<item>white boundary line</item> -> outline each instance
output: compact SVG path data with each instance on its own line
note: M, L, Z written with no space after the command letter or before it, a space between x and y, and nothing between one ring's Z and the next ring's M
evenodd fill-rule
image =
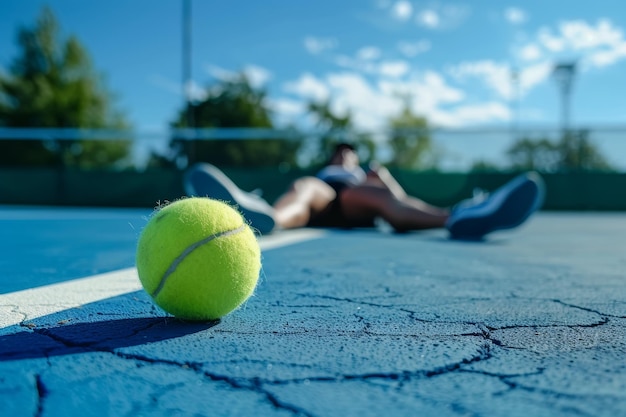
M0 295L0 328L21 324L24 320L31 320L68 309L143 289L138 279L136 269L133 267L64 282L14 292ZM259 243L263 252L322 237L326 233L322 230L310 229L301 229L290 231L285 231L259 238Z

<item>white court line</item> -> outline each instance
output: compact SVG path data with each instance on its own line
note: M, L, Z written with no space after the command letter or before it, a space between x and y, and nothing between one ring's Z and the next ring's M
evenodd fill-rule
M293 229L295 230L282 231L278 233L264 236L259 239L260 246L263 251L270 250L309 240L320 238L328 232L320 229Z
M47 315L56 313L90 303L136 291L142 289L134 267L78 279L14 292L0 295L0 329L19 324L25 320L30 320ZM324 230L306 229L286 231L258 238L262 252L318 238L325 234Z

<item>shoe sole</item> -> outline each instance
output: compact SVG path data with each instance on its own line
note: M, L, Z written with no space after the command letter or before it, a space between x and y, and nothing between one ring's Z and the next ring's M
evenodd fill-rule
M525 222L541 205L543 198L543 187L542 180L536 175L529 174L515 179L507 186L511 189L500 189L501 197L495 195L493 201L477 208L475 210L469 209L467 214L448 226L451 237L457 239L480 240L486 235L494 231L514 228Z
M237 208L240 212L253 228L257 230L259 234L266 234L270 232L274 229L275 225L274 219L271 215L253 207L246 203L248 199L242 191L221 171L217 168L209 164L196 164L189 169L185 174L184 181L184 185L186 193L191 196L207 197L218 200L224 201Z

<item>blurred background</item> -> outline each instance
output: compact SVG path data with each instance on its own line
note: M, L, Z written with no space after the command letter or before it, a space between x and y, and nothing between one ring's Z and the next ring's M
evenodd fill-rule
M450 205L470 195L475 187L492 189L520 171L535 170L543 174L548 187L547 210L625 210L626 206L626 97L620 90L626 79L626 10L619 1L572 2L528 0L520 3L387 0L317 1L308 5L284 0L222 2L194 0L29 1L0 3L0 204L147 207L183 196L182 174L189 165L202 160L219 166L244 189L260 189L271 203L295 177L315 172L324 162L329 149L340 140L356 144L365 164L373 159L387 166L409 192L437 205Z

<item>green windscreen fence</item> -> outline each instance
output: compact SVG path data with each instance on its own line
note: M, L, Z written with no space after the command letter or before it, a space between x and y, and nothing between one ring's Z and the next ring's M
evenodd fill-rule
M185 168L196 162L210 162L221 168L244 190L262 190L264 198L271 202L276 200L294 180L304 175L312 175L324 162L334 142L350 142L356 146L363 164L375 160L388 167L408 193L435 205L450 206L471 195L475 189L493 190L520 172L532 169L542 173L547 189L544 210L626 210L626 128L573 129L565 133L557 129L420 129L382 130L367 132L326 130L318 131L291 129L176 129L153 132L41 128L0 128L0 204L135 207L149 207L184 196L183 175Z
M171 169L150 169L142 171L92 170L83 170L44 168L0 168L0 204L124 207L152 207L166 201L172 201L185 195L183 183L183 171ZM543 175L547 191L544 210L626 210L626 173L557 173ZM435 205L448 206L472 195L474 188L493 190L513 177L517 173L446 173L418 172L406 170L391 170L393 174L408 193ZM311 170L281 170L277 168L245 169L224 168L225 173L244 190L262 190L264 198L271 202L280 196L294 180L304 175L312 174Z

